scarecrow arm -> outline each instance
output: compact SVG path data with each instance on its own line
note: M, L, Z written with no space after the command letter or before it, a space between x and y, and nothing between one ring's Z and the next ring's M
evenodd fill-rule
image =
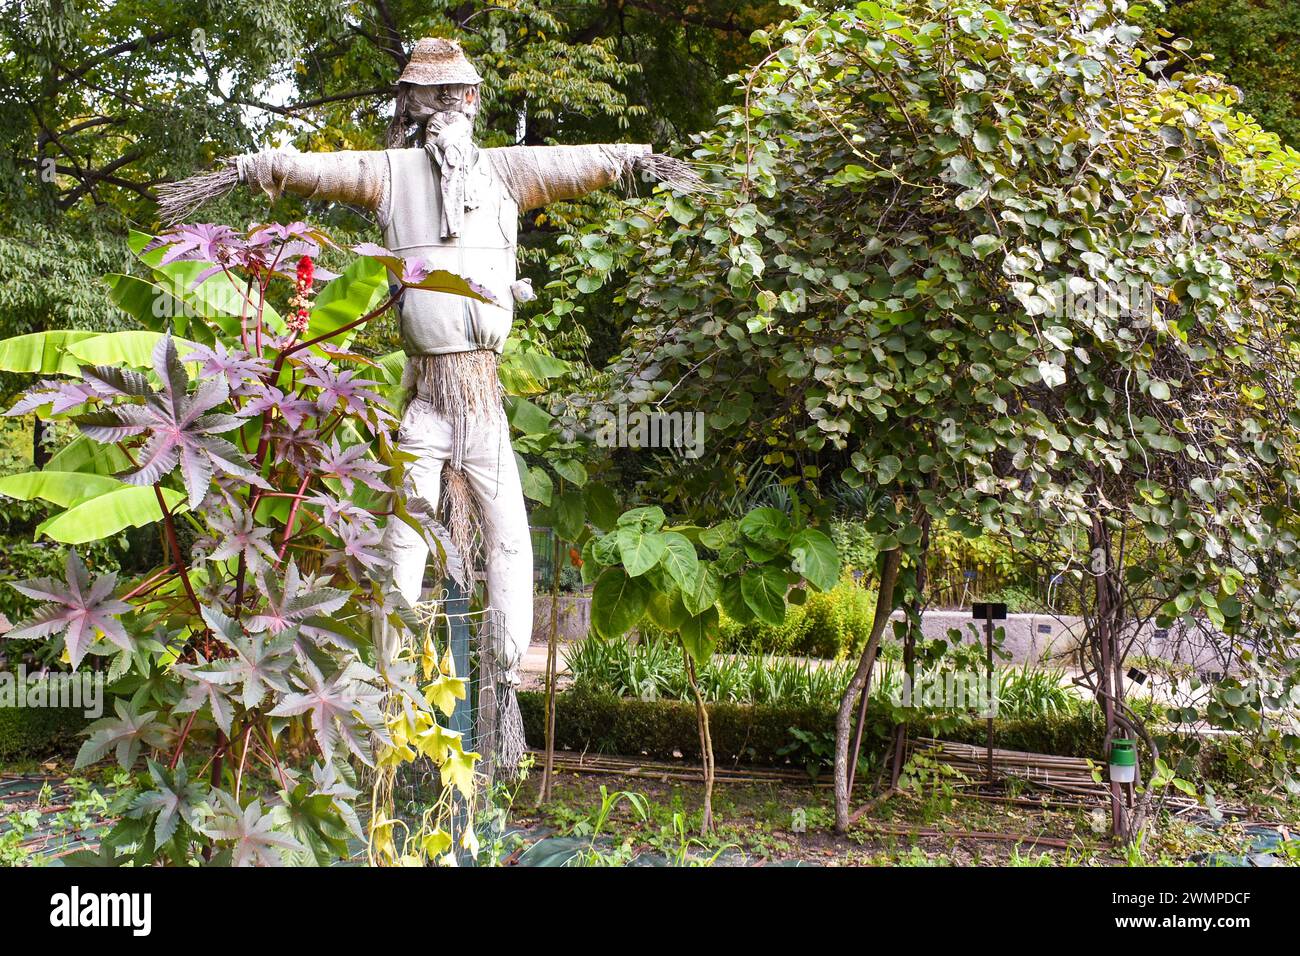
M324 199L350 203L381 212L388 202L389 164L384 151L346 151L301 153L277 151L264 151L239 157L236 161L240 181L261 189L274 201L285 191L307 198Z
M186 219L206 203L226 195L240 183L248 183L261 189L273 200L286 191L306 197L341 201L355 204L378 212L381 223L386 221L389 196L389 165L383 151L350 151L307 153L265 151L221 160L218 170L160 186L158 190L161 220L168 225Z
M494 170L518 205L521 212L562 200L575 199L611 184L636 171L639 160L652 154L649 145L611 144L606 145L556 146L521 146L485 149Z

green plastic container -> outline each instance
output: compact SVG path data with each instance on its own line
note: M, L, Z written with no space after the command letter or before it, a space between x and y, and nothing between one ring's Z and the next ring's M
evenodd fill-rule
M1127 783L1134 782L1136 776L1137 760L1136 745L1134 740L1125 738L1116 738L1111 745L1109 759L1109 777L1112 782Z

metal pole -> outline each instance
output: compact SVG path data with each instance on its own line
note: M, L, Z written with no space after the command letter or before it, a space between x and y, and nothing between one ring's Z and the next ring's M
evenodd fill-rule
M468 679L471 685L465 699L457 701L449 720L449 729L460 733L467 746L477 748L475 715L484 677L481 667L476 670L472 668L470 629L466 616L470 605L470 593L451 577L444 584L447 597L443 606L448 626L448 645L457 676ZM468 851L459 846L459 836L470 820L469 807L457 791L452 794L453 807L452 826L457 838L456 856L461 865L473 865L473 859Z
M985 619L986 643L986 653L988 676L989 710L987 721L987 765L988 781L990 785L994 782L994 768L993 745L994 729L993 706L993 696L996 692L994 683L993 664L993 609L991 604L986 606Z

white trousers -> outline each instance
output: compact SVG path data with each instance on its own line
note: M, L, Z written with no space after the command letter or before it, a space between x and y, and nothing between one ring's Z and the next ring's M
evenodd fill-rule
M499 665L514 675L529 644L533 619L533 573L531 540L522 489L505 415L501 412L492 422L468 421L462 467L485 518L484 540L488 604L495 612L496 629L493 638ZM415 493L437 508L443 467L452 453L452 426L423 399L414 399L406 409L398 434L398 447L417 458L405 471ZM400 519L389 520L384 543L394 563L395 584L410 604L419 602L429 549L422 537Z

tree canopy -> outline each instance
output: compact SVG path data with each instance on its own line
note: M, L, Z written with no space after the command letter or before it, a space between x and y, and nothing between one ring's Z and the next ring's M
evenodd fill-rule
M630 331L613 371L624 401L706 412L709 447L739 475L758 454L790 483L816 496L831 475L870 492L878 549L916 567L931 521L966 534L1002 533L1015 545L1047 534L1066 568L1104 580L1114 621L1157 603L1162 621L1202 613L1231 634L1249 634L1261 665L1291 693L1289 654L1297 595L1293 496L1299 491L1295 290L1297 277L1296 154L1240 112L1235 91L1218 77L1182 68L1177 50L1146 40L1121 3L1072 5L996 0L958 9L938 0L868 3L827 15L811 9L767 38L770 51L694 154L721 172L707 200L659 196L603 230L582 235L568 280L581 292L617 278ZM1142 568L1122 576L1109 555L1125 532L1153 545ZM1160 586L1141 608L1129 590L1154 579Z

